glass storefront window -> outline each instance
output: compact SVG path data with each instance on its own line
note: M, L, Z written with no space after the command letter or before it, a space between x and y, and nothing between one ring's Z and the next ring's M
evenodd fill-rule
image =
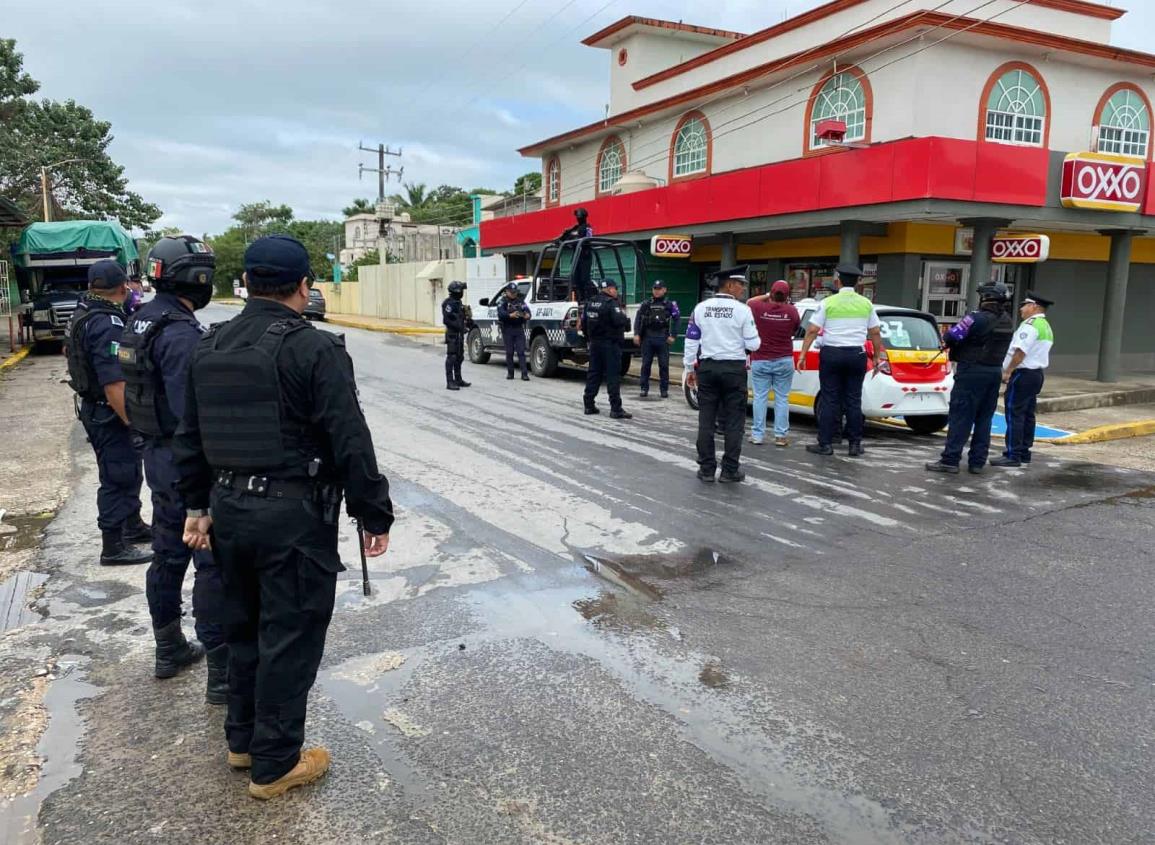
M798 262L785 264L785 278L791 285L791 299L796 302L807 298L822 299L834 292L835 269L838 264L834 260L821 262ZM877 279L877 261L864 261L861 265L864 272L857 289L860 293L873 301Z

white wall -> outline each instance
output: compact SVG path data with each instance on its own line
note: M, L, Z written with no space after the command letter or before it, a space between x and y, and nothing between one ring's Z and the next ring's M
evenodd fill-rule
M657 32L650 30L643 30L629 35L621 40L612 43L608 48L610 67L610 114L614 115L651 100L648 94L636 92L632 86L633 82L698 56L728 41L719 38L705 39L701 36L692 36L672 30ZM618 55L621 48L628 50L628 60L625 66L618 65Z

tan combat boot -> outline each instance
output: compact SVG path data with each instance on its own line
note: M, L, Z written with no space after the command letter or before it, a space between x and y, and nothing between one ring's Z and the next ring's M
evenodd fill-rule
M329 752L321 746L302 751L297 765L285 775L270 784L257 784L249 781L249 794L254 798L265 800L278 796L293 788L311 783L317 780L327 772L330 762Z

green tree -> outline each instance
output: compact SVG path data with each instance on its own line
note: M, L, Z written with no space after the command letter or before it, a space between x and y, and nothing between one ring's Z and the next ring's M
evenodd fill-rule
M401 211L407 211L411 213L424 207L428 204L429 200L425 183L406 183L402 186L406 189L404 194L394 194L390 198Z
M73 101L31 100L39 85L23 70L23 59L12 40L0 40L0 194L12 199L37 218L42 214L40 199L40 167L71 159L78 160L55 168L50 175L55 215L61 218L93 218L116 219L127 228L146 228L161 215L160 209L130 190L122 168L106 152L112 139L109 122L97 120L91 111Z
M369 266L381 264L380 253L376 250L368 250L362 257L357 259L350 265L346 279L349 281L358 281L358 268L362 266ZM393 263L391 260L386 263Z
M286 205L273 206L268 200L262 202L242 204L232 217L244 232L248 242L268 234L285 233L293 220L293 210Z
M375 204L369 200L364 198L357 198L351 204L342 210L343 216L347 218L357 214L370 214L375 213Z
M318 280L324 281L332 279L332 263L326 255L339 256L343 239L344 225L340 221L318 220L314 221L292 221L283 232L301 241L308 250L311 268Z
M515 182L513 188L513 194L519 196L523 194L532 194L541 190L542 186L542 173L536 171L527 173L519 177Z
M240 280L244 270L243 256L247 245L244 232L240 226L232 226L219 235L211 236L208 242L215 255L216 263L214 274L214 288L218 296L232 297L234 280Z

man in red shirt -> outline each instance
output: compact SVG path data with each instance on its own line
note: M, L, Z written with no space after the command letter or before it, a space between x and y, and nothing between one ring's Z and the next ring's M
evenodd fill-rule
M774 282L770 293L752 298L747 302L752 311L762 344L752 355L751 373L754 395L753 420L751 442L760 446L764 441L769 391L774 390L774 425L775 445L781 447L788 446L789 418L789 397L794 373L793 342L800 324L800 316L794 305L789 302L790 284L781 280Z

